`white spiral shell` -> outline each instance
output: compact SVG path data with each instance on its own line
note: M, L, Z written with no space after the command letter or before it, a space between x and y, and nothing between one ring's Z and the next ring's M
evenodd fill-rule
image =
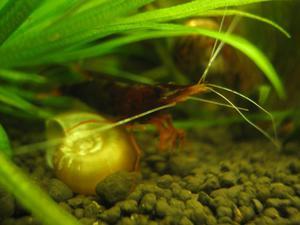
M47 121L47 135L49 139L55 139L64 137L62 143L55 149L50 149L49 159L58 178L68 185L74 192L85 194L94 194L97 183L103 179L108 175L121 170L133 171L137 164L138 156L135 145L132 140L125 131L120 128L113 128L102 131L96 131L102 126L106 126L113 123L98 114L77 112L78 113L68 113L57 116Z

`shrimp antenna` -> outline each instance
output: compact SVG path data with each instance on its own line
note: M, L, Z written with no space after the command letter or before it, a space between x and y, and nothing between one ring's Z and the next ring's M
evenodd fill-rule
M268 115L272 123L272 128L274 135L275 139L277 139L277 133L275 125L275 120L272 114L268 111L253 100L250 98L242 94L241 93L228 88L224 87L214 84L207 84L208 87L212 87L220 89L234 94L239 96L255 105L255 106Z
M202 83L204 82L211 67L216 58L222 49L225 43L224 41L220 42L216 39L214 43L214 44L209 61L203 73L198 82L198 84ZM233 31L237 25L240 19L240 17L234 17L234 18L226 32L227 35ZM226 10L225 10L221 21L219 29L219 34L222 30L226 14ZM219 42L219 46L218 44Z
M208 84L208 89L222 98L232 106L244 120L256 129L261 133L268 139L278 148L280 148L280 146L278 142L277 134L275 126L275 122L272 114L265 109L257 103L251 99L244 95L240 93L233 90L216 85L210 84ZM265 131L261 128L255 124L242 113L230 100L220 93L212 88L209 87L211 87L218 88L235 94L247 100L256 106L261 110L267 114L270 118L272 123L274 135L274 138L272 137Z
M128 123L132 121L148 115L161 110L172 107L176 105L176 103L171 103L166 105L165 105L151 109L139 114L118 121L114 123L99 127L99 128L92 129L85 131L81 131L83 136L79 139L83 139L88 137L96 132L103 132ZM14 148L15 154L18 155L29 153L33 151L39 150L47 148L54 147L62 143L64 139L65 138L54 138L56 139L26 145L20 146Z
M220 102L215 101L201 98L199 97L191 96L193 97L188 97L189 100L197 101L207 103L221 106L230 108L234 108L231 105L222 103ZM243 111L249 111L249 109L242 107L235 106L240 110Z
M251 99L244 95L236 91L217 85L211 84L207 84L209 90L216 94L227 102L228 102L230 106L238 112L242 118L256 129L272 142L275 146L279 147L279 145L277 139L277 134L275 126L275 122L272 114L265 109L257 103ZM241 112L241 108L236 106L227 98L223 95L217 91L212 88L216 88L230 92L239 96L245 99L253 104L269 116L271 120L274 135L274 139L266 132L255 124L250 120ZM216 58L222 49L225 43L224 40L220 42L216 39L213 47L210 59L203 73L198 82L198 84L205 82L208 72ZM237 25L239 20L240 20L240 17L235 17L231 23L229 27L226 32L226 36L227 35L233 31ZM222 19L220 24L219 31L220 32L222 31L226 14L226 11L227 7L226 5ZM227 105L226 103L225 106Z

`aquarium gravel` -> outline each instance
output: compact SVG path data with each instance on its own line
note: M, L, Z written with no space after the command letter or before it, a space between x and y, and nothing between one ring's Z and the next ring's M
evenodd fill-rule
M266 141L262 140L252 140L248 142L233 143L225 128L209 132L219 134L210 136L208 130L204 135L190 135L182 149L161 153L157 152L154 143L154 137L144 137L140 140L141 146L148 146L143 152L140 172L133 173L125 172L118 172L108 177L97 185L95 196L85 196L74 193L62 182L56 178L51 170L47 167L42 153L38 153L15 158L16 163L29 173L32 178L46 190L49 194L62 208L75 216L82 224L101 225L109 224L130 225L151 225L160 224L189 225L196 224L200 225L229 224L236 225L240 224L255 225L272 224L276 225L285 224L300 224L300 164L299 153L279 151ZM20 206L11 195L1 190L0 195L1 210L0 215L2 225L41 224ZM146 145L147 140L153 140L153 144Z

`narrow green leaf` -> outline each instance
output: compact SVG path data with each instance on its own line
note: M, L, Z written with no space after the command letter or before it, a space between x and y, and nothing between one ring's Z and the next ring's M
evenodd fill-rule
M9 139L2 125L0 123L0 153L2 150L2 153L6 156L10 158L12 155L12 150L10 144Z
M122 20L123 23L134 22L134 23L141 22L163 22L178 19L184 18L196 15L206 11L215 9L223 7L236 6L246 5L248 4L260 2L270 1L272 0L197 0L186 3L178 5L171 7L149 11L135 15L129 18Z
M108 3L106 2L99 6L82 12L70 18L67 18L43 31L44 32L35 32L16 38L0 49L0 68L6 68L10 66L18 65L18 62L28 59L35 58L53 51L60 51L69 47L73 47L74 45L88 42L97 38L105 32L100 31L102 27L109 27L109 23L122 15L127 14L132 10L134 10L154 0L137 0L128 2L127 0L115 0ZM5 54L5 56L1 54Z
M271 88L269 85L261 85L259 88L259 97L258 102L260 105L264 105L266 102L269 96L270 96Z
M20 83L26 83L41 84L46 83L46 79L43 77L39 75L32 73L28 73L12 70L8 70L0 69L0 78L11 82Z
M16 166L10 161L6 158L4 154L0 151L0 185L4 187L8 192L12 193L23 206L32 213L35 217L46 225L82 225L75 218L64 210L59 206L39 187Z
M289 33L282 27L278 24L264 17L250 13L239 10L231 10L225 9L227 10L210 10L210 11L199 14L199 16L218 16L227 15L225 16L234 15L241 16L257 20L259 21L270 25L279 31L287 37L289 38L291 37Z
M0 102L2 102L8 105L12 106L16 108L24 111L39 118L47 118L52 115L49 112L39 108L35 106L29 102L25 100L19 96L17 94L2 86L0 86Z
M44 0L12 0L7 2L5 6L0 10L0 46L29 16L43 1Z
M19 29L13 34L8 39L5 44L6 44L11 41L16 37L17 38L26 33L26 32L30 32L34 30L39 30L46 29L46 27L50 25L56 18L63 15L69 11L72 6L78 2L80 1L78 0L44 0L44 3L36 10L30 15L30 19L25 21Z
M2 104L0 108L0 111L1 113L9 116L12 117L14 116L18 118L33 119L33 116L32 115L20 110L5 104ZM35 117L34 119L36 119Z

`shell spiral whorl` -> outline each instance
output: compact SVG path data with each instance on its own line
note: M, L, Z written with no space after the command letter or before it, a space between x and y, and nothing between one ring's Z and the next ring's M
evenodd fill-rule
M51 153L50 158L56 175L75 192L85 194L94 194L97 183L112 173L122 170L132 171L137 163L138 158L134 143L130 139L125 131L119 128L115 128L109 129L103 132L96 131L97 128L110 124L111 122L98 114L86 113L70 113L60 115L52 119L47 122L48 138L57 138L63 135L64 139L60 146Z

